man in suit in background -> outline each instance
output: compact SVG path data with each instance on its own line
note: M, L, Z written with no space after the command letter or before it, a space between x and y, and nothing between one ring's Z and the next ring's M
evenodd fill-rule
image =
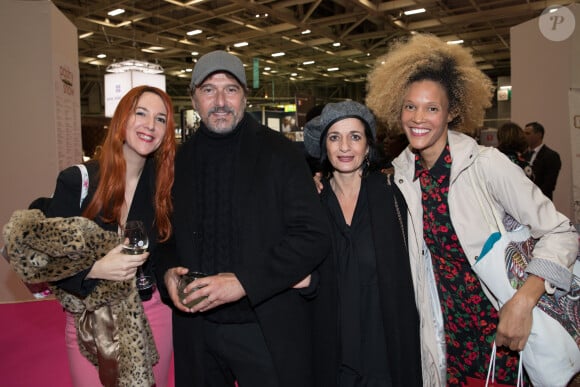
M559 172L561 168L561 162L559 154L555 151L551 149L543 143L543 139L545 131L543 126L537 122L531 122L526 125L524 131L528 145L528 150L525 155L526 159L532 166L535 178L534 181L536 184L548 198L553 199L553 192L555 188Z

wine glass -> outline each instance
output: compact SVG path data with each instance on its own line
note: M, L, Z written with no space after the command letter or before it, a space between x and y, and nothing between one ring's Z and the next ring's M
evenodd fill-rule
M149 244L148 236L142 221L132 220L126 222L125 226L122 228L123 242L122 254L138 255L146 252ZM142 266L137 267L136 280L136 286L139 291L140 295L143 300L148 300L152 297L154 283L151 277L144 275Z

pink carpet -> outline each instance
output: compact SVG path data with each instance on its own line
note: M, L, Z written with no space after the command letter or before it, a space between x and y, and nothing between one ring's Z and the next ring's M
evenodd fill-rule
M51 299L26 302L0 304L0 385L8 387L72 387L68 366L64 337L65 314L58 301ZM172 380L169 387L173 386Z
M68 371L68 366L64 338L65 314L57 300L41 300L35 301L5 304L0 304L0 365L1 385L9 387L27 387L31 386L60 387L71 387L72 385Z

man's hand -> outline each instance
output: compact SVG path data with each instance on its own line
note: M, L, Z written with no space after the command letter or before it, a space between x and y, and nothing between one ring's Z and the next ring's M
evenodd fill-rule
M167 271L164 276L164 280L167 291L174 305L180 310L184 312L188 312L191 310L184 305L179 298L178 291L178 286L179 280L181 275L186 274L189 270L184 267L176 267L168 270Z
M240 299L246 295L245 291L235 274L231 273L220 273L216 275L200 278L195 280L186 287L186 292L190 289L201 287L201 288L189 294L184 300L186 303L201 297L206 297L190 309L179 309L193 313L200 312L205 312L224 304L234 302Z

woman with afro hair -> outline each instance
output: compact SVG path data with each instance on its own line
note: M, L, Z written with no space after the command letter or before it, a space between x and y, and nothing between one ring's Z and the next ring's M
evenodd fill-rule
M420 314L423 378L425 384L437 386L452 385L466 385L468 378L486 379L493 340L497 345L496 377L499 383L515 384L518 370L518 353L525 345L531 331L532 310L544 292L553 292L554 287L568 292L572 276L569 269L576 258L578 246L577 234L570 223L526 176L521 169L496 149L480 147L473 138L465 134L473 132L483 121L485 109L490 107L493 90L491 81L478 69L472 56L461 46L447 44L434 36L417 34L407 39L396 42L384 56L378 59L368 78L366 103L379 120L395 131L404 131L410 144L393 162L396 182L407 202L408 212L409 254L417 305ZM539 240L533 252L534 258L527 267L528 278L512 298L499 309L497 301L481 284L471 267L480 253L489 233L484 215L478 206L469 170L475 166L489 192L496 210L504 216L508 214L520 224L528 225L533 236Z

